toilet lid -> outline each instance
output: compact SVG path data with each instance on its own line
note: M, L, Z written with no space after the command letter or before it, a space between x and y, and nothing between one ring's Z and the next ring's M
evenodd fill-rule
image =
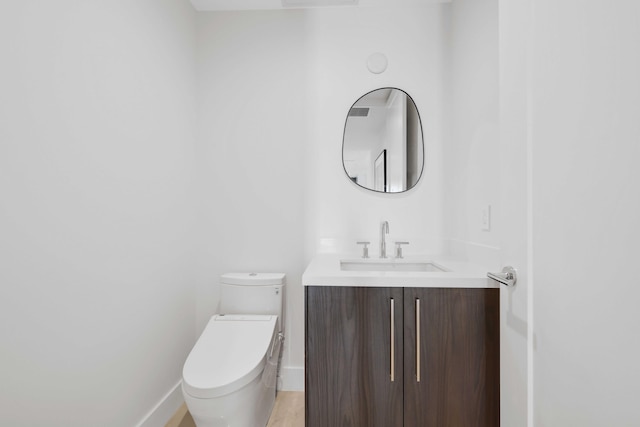
M273 315L217 315L212 317L190 353L183 367L183 387L190 396L201 398L210 398L228 394L249 383L261 373L265 363L266 355L274 333L277 316Z

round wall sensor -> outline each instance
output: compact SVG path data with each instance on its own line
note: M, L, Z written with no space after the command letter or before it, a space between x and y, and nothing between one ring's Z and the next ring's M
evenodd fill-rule
M367 60L367 67L371 73L378 74L384 72L387 68L388 64L388 60L386 56L382 53L374 53L369 56Z

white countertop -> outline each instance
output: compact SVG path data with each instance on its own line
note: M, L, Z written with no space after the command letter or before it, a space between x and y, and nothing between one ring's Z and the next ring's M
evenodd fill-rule
M302 277L303 286L348 286L371 287L421 287L454 288L498 288L499 284L486 276L488 270L479 266L444 257L422 256L408 256L400 260L392 259L380 260L375 258L363 259L353 254L318 254L307 267ZM400 264L404 263L429 262L442 267L448 271L345 271L341 269L341 263L344 259L353 262L384 262Z

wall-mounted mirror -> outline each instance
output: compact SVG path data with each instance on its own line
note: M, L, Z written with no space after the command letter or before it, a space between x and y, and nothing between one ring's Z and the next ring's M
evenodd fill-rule
M357 100L350 109L346 120L343 139L343 164L345 172L354 183L370 190L388 193L396 193L406 191L415 186L422 174L424 159L424 149L422 127L417 108L411 97L404 91L394 88L381 88L368 93Z

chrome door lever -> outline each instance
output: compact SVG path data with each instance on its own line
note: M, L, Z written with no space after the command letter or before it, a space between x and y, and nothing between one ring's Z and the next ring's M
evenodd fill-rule
M494 273L488 272L486 277L488 277L510 287L515 285L517 281L517 273L515 269L511 266L507 266L503 268L501 273Z

